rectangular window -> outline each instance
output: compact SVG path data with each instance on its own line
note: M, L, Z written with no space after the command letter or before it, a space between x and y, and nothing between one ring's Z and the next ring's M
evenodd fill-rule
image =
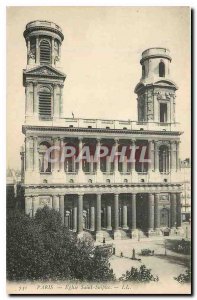
M167 104L165 103L160 103L160 122L162 123L166 123L167 121Z

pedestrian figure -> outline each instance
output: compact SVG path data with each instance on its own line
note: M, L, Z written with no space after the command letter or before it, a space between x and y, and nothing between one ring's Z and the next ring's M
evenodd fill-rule
M132 260L135 260L136 259L135 254L135 249L133 247L132 256Z
M113 249L113 255L115 255L115 246Z
M123 257L123 252L121 252L120 255L120 257Z
M103 244L105 244L105 236L103 239Z

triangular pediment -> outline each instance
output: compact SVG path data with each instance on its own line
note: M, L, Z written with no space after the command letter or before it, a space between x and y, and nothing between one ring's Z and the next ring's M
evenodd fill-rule
M24 70L24 75L28 76L43 76L48 77L65 78L66 76L66 75L58 70L50 66L42 65L44 66L38 66L28 70Z
M167 79L161 79L157 80L156 78L156 80L152 79L154 80L148 79L150 80L143 80L138 83L135 88L134 92L137 93L142 89L149 86L154 86L165 87L169 87L173 88L177 90L178 88L176 84L171 80Z

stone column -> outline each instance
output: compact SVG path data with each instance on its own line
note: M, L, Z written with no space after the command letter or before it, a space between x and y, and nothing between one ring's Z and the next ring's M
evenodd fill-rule
M59 198L59 209L62 221L63 225L64 223L64 195L60 195Z
M136 141L137 140L133 139L131 141L131 148L132 146L131 151L132 151L131 156L132 161L131 162L131 171L134 172L135 172L135 151Z
M118 172L118 156L117 155L119 143L118 145L118 139L115 139L115 145L114 143L115 150L114 165L114 172Z
M119 228L119 194L114 194L114 229L116 232Z
M58 95L59 97L58 92L59 87L56 83L54 84L53 85L53 115L55 118L59 118L59 99Z
M154 216L155 224L154 226L155 230L159 229L160 227L160 222L159 207L159 200L160 194L158 193L156 193L154 199L155 197L154 204Z
M34 171L38 172L39 170L39 159L38 146L38 142L37 137L34 137Z
M94 168L93 155L91 155L90 158L91 162L90 160L90 173L93 173L94 172Z
M107 173L111 172L111 163L110 156L106 156L106 171Z
M159 170L159 147L158 142L155 142L155 171L158 172Z
M148 148L149 146L148 153L148 158L150 159L149 166L149 171L154 171L155 169L155 152L154 141L150 140L149 143Z
M171 228L175 229L176 227L176 195L175 193L171 193L170 198L170 208L171 224Z
M149 193L148 196L148 230L151 231L153 230L154 226L154 194Z
M30 52L30 40L28 37L27 42L27 64L29 64L30 60L29 56Z
M34 217L37 211L40 207L40 197L38 196L34 196L33 199L33 209L32 213L33 211L33 215Z
M52 36L51 45L51 56L52 60L51 64L54 65L54 39Z
M176 170L176 145L174 141L171 141L170 144L170 171L172 170Z
M39 106L38 93L37 86L37 82L33 82L33 114L37 116L38 116L39 112Z
M59 155L60 159L59 164L59 168L60 172L64 172L64 139L62 138L60 138L60 157Z
M94 201L91 201L90 208L90 229L91 231L95 231L95 210Z
M38 200L38 196L34 196L33 198L32 196L32 217L34 217L37 209L38 208L37 205Z
M62 93L64 85L63 84L59 84L60 94L59 104L59 108L60 118L63 117L63 91Z
M31 218L33 214L32 215L33 203L33 198L31 197L25 197L25 214L30 216Z
M101 231L101 194L97 194L96 211L96 230L97 232Z
M111 224L111 205L109 204L107 204L106 208L107 206L107 230L111 230L112 229Z
M123 225L122 223L123 229L128 229L127 220L127 205L126 201L123 202L122 212L123 220L122 218L123 221Z
M100 172L100 148L101 146L100 139L97 139L96 150L98 152L96 152L98 156L97 157L97 172Z
M127 171L128 167L127 169L127 158L125 155L124 160L122 163L123 164L122 167L123 165L122 171L124 174L127 173L128 169Z
M180 193L176 193L176 197L177 211L177 226L178 228L181 227L182 223L181 210L181 196L180 198L181 194Z
M31 137L26 137L25 142L25 150L26 148L25 155L25 159L26 157L25 163L26 167L26 171L32 171L33 169L33 149L34 151L33 146L33 138Z
M76 232L77 230L77 205L76 200L74 200L73 207L73 225L72 223L73 231Z
M81 152L83 147L82 138L79 138L79 155ZM82 167L82 160L80 156L79 163L79 173L82 172L83 172Z
M136 194L132 194L131 197L132 195L131 202L131 229L132 231L136 230Z
M176 170L179 170L180 169L179 162L179 149L180 141L177 141L176 146Z
M52 208L58 211L60 210L59 196L55 195L53 195L52 198Z
M36 64L38 64L39 66L40 60L40 50L39 43L39 39L40 38L36 37Z
M79 194L78 197L78 213L77 226L78 224L77 232L80 233L83 231L83 194Z
M60 142L58 137L55 137L54 140L54 147L57 147L57 149L55 148L52 153L53 153L53 158L55 161L53 163L53 171L57 172L59 171L60 161L60 151L59 146L60 148Z

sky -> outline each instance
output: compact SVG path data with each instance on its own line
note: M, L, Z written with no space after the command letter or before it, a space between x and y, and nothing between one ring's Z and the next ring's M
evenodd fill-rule
M184 132L181 139L180 152L180 159L190 157L191 131L190 125L191 95L190 34L190 12L189 7L69 7L7 7L7 126L7 167L20 169L20 148L24 142L24 136L21 129L25 119L25 90L22 84L22 71L26 66L26 46L23 34L27 23L34 20L48 20L57 23L62 29L65 38L62 45L61 54L61 61L62 71L67 75L64 88L64 117L72 117L72 111L77 118L101 118L127 120L137 120L137 103L134 89L141 76L141 67L140 63L141 53L146 49L152 47L165 47L170 49L172 59L171 68L171 76L178 86L176 101L176 120L181 123L181 128Z

